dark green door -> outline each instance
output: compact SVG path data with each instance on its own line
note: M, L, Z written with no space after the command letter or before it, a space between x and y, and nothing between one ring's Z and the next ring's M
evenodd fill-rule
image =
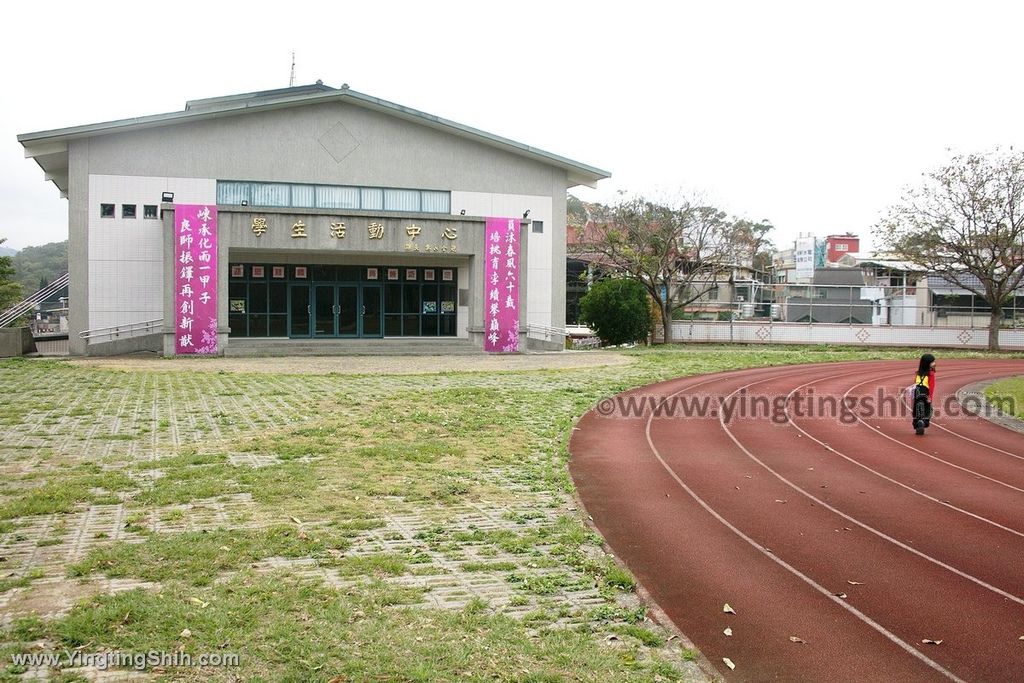
M362 302L361 315L362 319L361 336L366 337L382 337L382 317L381 313L382 289L380 285L363 285L361 290Z
M314 317L314 337L333 337L337 335L337 305L335 299L335 285L314 285L314 301L313 305Z
M336 290L337 312L337 336L352 337L358 336L358 322L359 318L358 297L358 285L339 285Z
M291 285L289 295L289 337L310 337L311 312L310 285Z

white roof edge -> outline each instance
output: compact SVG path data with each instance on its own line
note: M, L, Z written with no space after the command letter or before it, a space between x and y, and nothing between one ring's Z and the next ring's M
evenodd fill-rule
M612 176L607 171L465 125L342 87L338 90L265 100L228 102L221 106L160 114L19 134L16 139L25 146L42 141L60 141L115 133L124 130L170 125L212 118L242 114L251 111L267 110L335 100L351 100L369 108L373 108L403 118L448 131L461 136L477 139L489 145L505 149L570 171L569 181L587 185Z

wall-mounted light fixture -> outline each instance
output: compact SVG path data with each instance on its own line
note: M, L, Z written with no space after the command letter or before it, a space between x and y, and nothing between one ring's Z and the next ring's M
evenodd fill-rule
M174 192L162 192L162 202L167 203L172 203L174 200Z
M467 210L463 209L460 211L460 215L466 215L466 211Z
M248 206L248 201L246 200L241 200L241 206Z

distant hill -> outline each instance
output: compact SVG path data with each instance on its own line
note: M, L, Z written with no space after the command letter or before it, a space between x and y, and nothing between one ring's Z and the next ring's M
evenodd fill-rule
M13 256L19 251L8 247L0 246L0 257L9 256Z
M68 270L67 241L35 246L26 247L15 254L13 258L13 263L15 270L15 279L22 285L25 296L34 293L47 283L51 282ZM67 287L64 291L55 293L51 300L55 301L60 296L67 296Z

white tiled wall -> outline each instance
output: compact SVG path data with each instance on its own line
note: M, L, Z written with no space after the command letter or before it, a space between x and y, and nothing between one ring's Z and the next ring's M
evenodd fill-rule
M479 216L520 218L526 210L530 210L529 221L544 221L544 233L534 233L529 229L527 247L528 251L526 281L527 290L525 303L527 312L527 324L552 326L552 236L554 232L552 222L552 198L547 196L513 195L456 191L451 191L451 211L456 216L465 208L466 214Z
M769 323L738 321L732 323L709 321L675 321L672 327L672 342L730 342L764 344L780 343L789 344L842 344L854 346L902 346L972 348L986 348L988 329L974 328L910 326L889 326L788 323ZM1000 345L1008 350L1024 349L1024 330L1006 329L1000 331ZM655 327L655 339L661 339L661 325Z
M89 329L146 321L163 317L163 240L161 219L144 219L144 205L160 205L162 192L174 192L174 203L216 203L216 181L211 179L191 179L123 176L89 175L89 228L88 233L89 281ZM100 206L103 202L115 205L115 218L100 218ZM136 204L135 219L122 217L122 204Z

